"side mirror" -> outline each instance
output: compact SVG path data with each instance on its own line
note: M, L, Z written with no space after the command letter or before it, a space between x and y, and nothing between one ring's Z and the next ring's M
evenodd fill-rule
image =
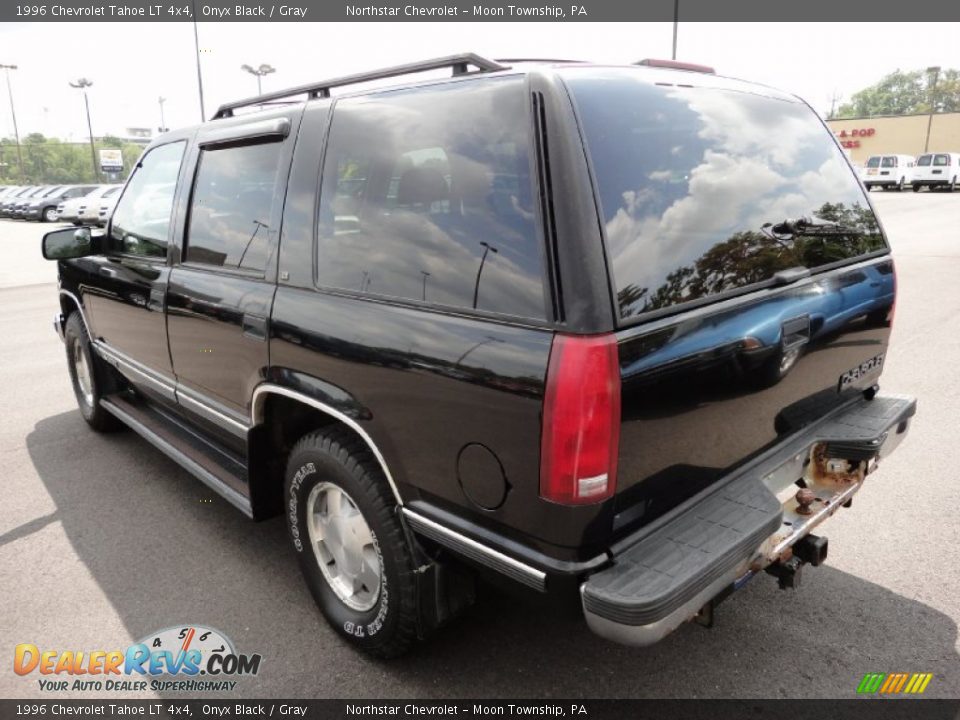
M42 253L44 258L50 260L57 260L75 258L98 254L101 237L94 237L89 228L83 227L81 228L66 228L50 232L44 235L42 242Z

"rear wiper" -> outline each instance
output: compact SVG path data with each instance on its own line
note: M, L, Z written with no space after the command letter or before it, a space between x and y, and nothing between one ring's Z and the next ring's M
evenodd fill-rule
M805 234L809 235L820 234L826 235L847 234L859 235L864 233L860 229L836 222L817 219L802 216L795 219L787 219L775 224L771 223L764 223L760 228L779 236L790 236L798 234Z

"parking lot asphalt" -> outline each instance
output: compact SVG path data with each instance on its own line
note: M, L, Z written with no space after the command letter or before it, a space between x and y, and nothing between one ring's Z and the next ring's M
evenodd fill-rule
M280 517L255 525L131 432L106 437L89 432L74 404L61 345L49 323L56 306L55 267L39 258L39 239L48 226L0 219L0 245L6 257L0 268L0 449L4 478L0 520L0 697L42 697L36 674L23 678L12 673L13 646L29 641L44 649L118 650L160 628L199 622L224 631L242 652L263 655L260 674L242 680L230 697L436 698L441 697L816 697L851 698L865 672L933 672L926 697L960 697L960 566L959 562L960 446L956 441L960 412L960 193L872 193L895 251L899 292L892 344L881 383L885 391L914 394L921 402L910 436L871 479L852 505L823 527L831 543L827 566L807 569L797 591L780 591L771 577L760 576L720 606L713 630L687 625L659 644L643 650L612 645L592 635L577 614L483 586L477 606L411 655L392 662L372 661L342 644L321 618L301 579ZM78 692L55 696L102 697L105 692ZM122 697L156 697L148 693L118 693Z

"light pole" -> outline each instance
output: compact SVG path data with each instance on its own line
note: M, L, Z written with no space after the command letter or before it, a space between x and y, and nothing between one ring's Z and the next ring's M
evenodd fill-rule
M425 301L426 299L426 288L427 278L432 274L428 271L420 270L423 277L422 300Z
M167 99L161 96L158 99L160 109L161 123L159 130L162 133L166 132L167 128L165 124L164 111L164 104Z
M92 86L94 83L86 78L80 78L75 82L68 82L71 87L81 90L83 94L85 105L90 145L93 174L93 181L99 180L99 175L97 169L96 156L90 116L89 104L87 92L87 88Z
M191 0L191 10L193 18L193 30L195 45L195 57L198 85L200 112L201 110L201 122L205 122L205 110L203 85L198 34L198 30L196 6L195 0Z
M924 149L924 153L928 152L933 116L936 109L936 88L941 68L938 66L927 67L928 76L931 78L930 83L929 102L930 100L930 112L929 116Z
M679 0L674 0L674 11L673 32L672 55L672 59L676 61L677 49L678 25L679 13Z
M275 68L268 64L261 64L258 68L254 68L249 65L245 64L241 66L242 70L256 76L258 87L258 95L262 95L262 90L261 79L266 75L276 72Z
M484 241L480 241L480 244L485 247L476 278L475 285L472 308L476 309L478 304L478 295L480 278L487 256L490 251L498 253L497 249Z
M11 64L0 64L0 69L5 69L7 85L14 130L21 184L25 182L25 178L22 159L22 154L16 117L12 88L10 80L10 70L16 70L19 66Z

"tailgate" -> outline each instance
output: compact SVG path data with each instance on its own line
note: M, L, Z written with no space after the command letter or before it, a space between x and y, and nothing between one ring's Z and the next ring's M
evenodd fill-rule
M883 258L826 273L797 286L724 308L716 306L656 323L656 327L621 331L619 347L622 384L622 418L615 530L653 520L724 475L765 448L800 429L876 383L882 369L890 331L888 318L894 298L892 260Z

